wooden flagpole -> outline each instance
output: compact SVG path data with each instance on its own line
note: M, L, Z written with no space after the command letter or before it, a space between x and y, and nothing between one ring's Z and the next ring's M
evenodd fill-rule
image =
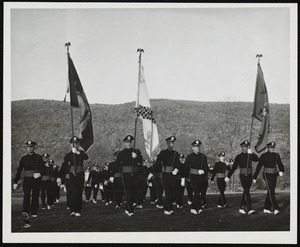
M71 111L71 121L72 135L72 139L74 136L74 128L73 113L73 109L72 105L70 105ZM68 65L68 70L69 68L69 59L70 55L69 50L69 46L71 46L71 44L72 43L68 42L64 45L67 47ZM75 153L73 153L74 170L74 176L76 176L77 170L76 160L75 157ZM72 142L72 146L74 149L74 142ZM71 94L71 90L70 89L69 91L70 95ZM70 86L69 84L69 90L70 88ZM69 76L68 77L69 79ZM70 81L69 82L70 84Z
M251 129L250 132L249 147L250 148L251 148L252 134L253 127L254 117L252 113ZM250 155L248 153L247 158L247 170L246 177L248 173L249 159ZM258 59L257 65L261 64L260 63L260 57L262 57L262 54L258 54L255 56L259 58ZM255 88L254 98L254 102L255 102L256 90ZM257 88L257 84L256 82L256 86Z

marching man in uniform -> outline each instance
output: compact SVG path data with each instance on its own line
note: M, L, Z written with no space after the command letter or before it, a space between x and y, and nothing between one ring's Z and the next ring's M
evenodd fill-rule
M220 208L224 208L228 207L224 192L225 192L226 184L225 180L226 174L226 170L230 170L230 168L229 163L225 163L225 152L221 152L219 155L219 161L215 164L213 168L212 173L211 181L214 181L214 178L217 177L217 184L220 194L218 199L218 203L217 207Z
M125 204L126 208L125 212L128 216L132 216L134 213L133 202L136 195L135 194L137 186L139 186L138 173L137 175L139 165L140 167L143 163L143 158L139 149L133 149L132 144L134 137L128 134L123 140L125 147L122 151L120 151L118 155L116 160L117 166L122 168L122 178L124 189L125 200L126 202Z
M196 140L190 145L192 145L193 153L189 154L186 159L186 163L190 168L190 176L194 194L190 212L193 214L201 214L203 211L202 201L206 200L203 198L206 194L208 180L207 182L207 176L209 168L208 169L207 159L206 155L200 153L200 148L201 142L200 140Z
M41 181L41 169L44 163L41 155L35 153L35 148L37 144L36 142L30 140L26 142L27 154L21 158L14 181L13 189L16 189L22 172L24 169L23 188L24 193L23 202L23 211L22 216L28 219L30 212L32 217L37 217L37 215L39 204L39 197Z
M65 177L66 173L70 173L69 183L70 187L69 188L71 193L70 198L70 206L71 212L70 216L81 216L82 200L82 195L84 183L84 174L83 161L88 159L88 155L85 152L80 146L78 137L75 136L70 139L71 148L71 152L67 153L64 158L61 168L58 175L57 182L60 186L61 182L61 178ZM69 170L67 169L69 165Z
M239 213L243 214L247 214L246 211L246 206L248 210L248 215L249 215L256 212L252 208L250 193L250 189L252 182L252 161L256 161L255 162L259 160L258 156L256 154L252 153L252 151L249 147L249 141L245 139L240 145L242 149L242 153L238 154L235 159L233 165L226 178L225 177L225 182L229 181L232 174L234 173L238 166L239 166L240 170L240 178L241 184L243 188L244 189L240 206ZM247 170L247 166L248 164L248 168Z
M271 208L273 205L274 211L274 215L277 215L279 213L279 209L275 196L275 189L278 175L283 177L284 170L284 166L282 162L279 154L274 151L276 144L273 140L272 142L268 143L267 146L269 151L261 155L259 162L256 168L256 170L253 176L253 182L256 183L256 179L263 165L264 169L263 174L263 176L267 186L268 190L265 201L264 208L263 212L266 213L272 214Z
M42 208L44 211L47 207L48 211L54 204L54 197L53 188L51 180L51 178L53 174L53 166L54 165L50 164L49 154L45 153L42 156L44 163L43 167L42 165L41 175L42 173L41 182L41 194ZM47 199L47 205L46 202L46 197Z
M176 140L176 136L171 136L166 139L165 139L167 143L167 149L163 150L158 154L157 159L154 165L154 169L161 166L162 170L162 181L163 187L165 191L165 199L164 214L169 215L170 215L174 214L173 208L173 204L174 194L176 190L175 179L175 177L179 171L180 162L179 159L179 154L178 152L173 150L174 144Z

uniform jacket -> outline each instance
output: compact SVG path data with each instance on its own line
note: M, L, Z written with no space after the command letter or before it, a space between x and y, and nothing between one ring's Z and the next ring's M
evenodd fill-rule
M247 168L247 165L248 153L243 153L238 154L235 159L232 168L229 172L227 176L229 179L231 176L237 168L238 167L243 168ZM253 154L249 154L249 157L248 168L252 168L252 161L256 161L255 162L259 160L258 156L256 154L252 153Z
M192 153L188 155L186 159L186 163L190 170L190 168L201 170L205 171L204 172L204 175L207 176L209 170L208 166L207 159L206 155L205 155L201 153L195 154L197 153Z
M131 148L127 149L126 148L122 150L121 150L118 155L116 160L117 166L117 167L130 166L134 165L135 166L142 165L143 163L143 158L139 149L135 149ZM138 155L137 156L134 160L132 157L132 152L134 152Z
M267 153L262 154L259 160L259 162L256 168L256 170L253 176L254 179L256 179L262 167L263 166L267 168L277 168L279 171L284 172L284 166L282 162L279 154L274 152L273 153L269 152L265 152Z
M19 162L19 166L18 166L16 175L14 181L14 183L18 183L19 179L24 168L25 172L27 170L35 170L41 173L41 169L44 163L44 162L41 155L34 153L32 154L27 154L22 157Z
M166 150L163 150L158 154L157 159L153 166L154 173L155 172L161 172L162 170L162 166L170 166L174 168L180 169L180 165L179 154L177 151L165 149Z
M72 152L67 153L64 158L61 168L59 171L58 176L61 178L65 177L65 174L69 173L72 166L74 166L74 155L75 157L75 163L77 167L81 166L83 171L83 162L88 159L88 155L84 152L82 151L81 150L79 154L76 154Z
M230 170L230 166L228 165L226 165L226 163L219 161L214 165L214 166L212 171L210 172L212 173L211 180L212 181L214 180L216 173L225 173L225 172Z

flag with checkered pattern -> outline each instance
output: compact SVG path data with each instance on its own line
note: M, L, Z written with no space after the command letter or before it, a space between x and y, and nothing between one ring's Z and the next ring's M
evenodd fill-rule
M151 109L149 97L144 76L144 69L142 65L141 66L141 74L139 83L139 87L137 104L135 109L136 109L137 116L142 119L143 129L144 138L146 151L150 159L154 158L158 152L159 146L159 140L157 126L154 117L153 110Z

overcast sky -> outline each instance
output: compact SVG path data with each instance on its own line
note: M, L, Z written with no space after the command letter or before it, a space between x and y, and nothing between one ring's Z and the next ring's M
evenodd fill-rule
M135 101L138 81L138 57L137 48L143 48L142 62L145 70L145 77L150 98L160 98L202 101L253 101L257 66L256 54L263 54L261 61L269 97L270 103L290 103L290 9L285 7L275 8L271 7L239 8L235 7L219 8L213 4L208 8L173 8L170 4L168 8L127 8L89 8L79 7L55 4L61 8L15 8L11 10L11 100L32 99L46 99L63 100L67 83L67 61L65 43L71 41L70 53L90 103L116 104Z

